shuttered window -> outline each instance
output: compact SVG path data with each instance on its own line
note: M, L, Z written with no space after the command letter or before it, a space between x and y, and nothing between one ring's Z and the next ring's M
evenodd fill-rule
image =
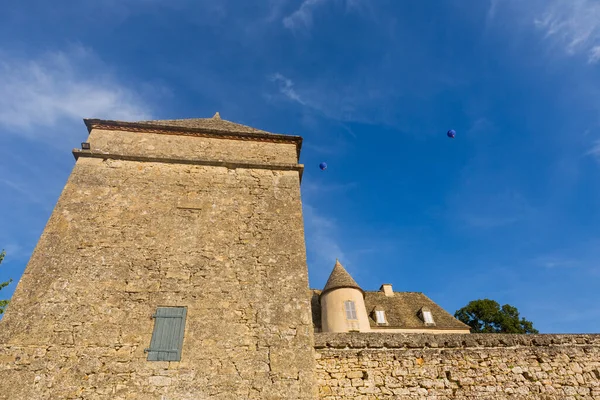
M385 316L385 312L381 310L377 310L376 312L375 310L376 322L379 324L385 324L386 322Z
M355 305L354 301L345 301L345 308L346 316L348 320L356 320L357 318L356 312Z
M155 321L150 346L146 351L148 354L147 361L180 361L184 334L186 315L186 307L158 307L154 316Z

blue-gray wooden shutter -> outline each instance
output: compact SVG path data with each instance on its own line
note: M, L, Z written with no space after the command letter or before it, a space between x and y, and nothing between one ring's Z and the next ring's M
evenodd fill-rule
M150 347L146 352L148 352L148 361L180 361L184 334L186 315L186 307L158 307L154 316L155 322Z

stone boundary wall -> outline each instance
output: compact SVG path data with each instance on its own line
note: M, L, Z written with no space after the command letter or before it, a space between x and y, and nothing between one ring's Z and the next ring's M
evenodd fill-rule
M326 400L343 399L359 399L363 400L391 398L436 400L451 399L559 399L563 400L587 399L600 400L600 335L573 334L569 335L455 334L430 335L420 334L348 333L344 334L316 333L315 338L319 397Z

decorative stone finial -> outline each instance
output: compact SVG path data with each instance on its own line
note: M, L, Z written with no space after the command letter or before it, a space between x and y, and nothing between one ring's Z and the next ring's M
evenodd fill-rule
M216 112L214 116L211 118L215 119L219 119L220 120L221 118L219 112Z

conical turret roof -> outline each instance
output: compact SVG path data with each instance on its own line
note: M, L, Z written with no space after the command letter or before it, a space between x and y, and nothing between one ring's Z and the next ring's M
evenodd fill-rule
M336 258L336 263L322 292L321 293L322 296L325 293L334 289L343 288L354 288L360 290L364 296L364 292L362 289L345 269L340 262Z

